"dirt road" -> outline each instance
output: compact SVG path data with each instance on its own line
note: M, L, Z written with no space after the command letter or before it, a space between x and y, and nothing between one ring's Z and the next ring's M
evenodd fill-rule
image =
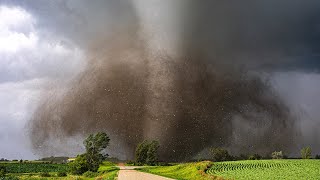
M120 170L118 176L118 180L174 180L169 178L168 178L155 175L147 173L145 173L134 170L136 167L132 166L119 166Z

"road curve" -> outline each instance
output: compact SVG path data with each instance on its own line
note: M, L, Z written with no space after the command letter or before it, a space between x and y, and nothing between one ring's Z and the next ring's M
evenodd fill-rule
M169 178L168 178L160 176L147 173L141 172L135 170L133 169L137 167L129 166L119 166L120 170L118 176L118 180L174 180Z

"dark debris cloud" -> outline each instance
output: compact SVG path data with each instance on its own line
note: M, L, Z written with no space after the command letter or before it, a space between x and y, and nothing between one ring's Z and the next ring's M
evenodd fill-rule
M86 6L84 2L64 4L70 10L70 15L79 15L85 24L83 29L76 29L75 34L64 32L88 49L87 67L85 71L72 80L67 91L61 95L44 95L28 126L35 151L41 154L56 146L49 140L60 139L101 131L109 133L113 142L111 149L116 155L120 148L128 159L133 159L135 145L145 139L155 139L160 141L160 158L168 161L189 160L205 149L212 146L222 146L240 154L245 152L266 154L279 149L290 153L299 139L300 130L296 123L299 119L273 88L267 74L273 71L286 71L288 67L303 71L309 70L295 64L301 64L306 56L316 57L319 52L319 13L320 3L316 1L252 1L180 1L183 12L179 23L179 51L177 56L172 56L164 51L151 53L147 38L143 37L140 32L144 22L140 20L134 1L112 0L91 5L84 11L76 11ZM70 21L70 27L78 22ZM111 11L100 13L104 8ZM315 68L319 63L314 60ZM108 16L107 21L102 18Z

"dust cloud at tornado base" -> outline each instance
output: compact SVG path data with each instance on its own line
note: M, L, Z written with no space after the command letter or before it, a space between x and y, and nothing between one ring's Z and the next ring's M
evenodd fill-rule
M272 19L282 6L272 10L258 11L262 7L261 3L251 2L252 8L246 9L248 4L237 2L232 5L225 3L180 1L182 15L177 29L179 36L178 49L175 55L162 51L152 51L147 38L140 32L144 25L134 7L125 15L129 18L115 18L115 27L121 29L115 33L105 33L101 31L94 35L87 35L80 42L90 41L86 69L70 82L67 89L62 93L45 93L29 124L30 136L35 152L42 155L70 152L73 146L68 143L75 137L84 137L91 132L106 131L111 136L110 154L127 159L133 159L135 145L146 139L154 139L160 142L160 159L173 161L191 159L205 149L212 146L226 147L237 154L244 153L254 153L267 154L278 149L290 153L299 139L300 130L296 125L298 118L275 91L268 79L268 72L290 63L289 57L301 53L296 50L297 46L303 46L305 51L309 49L315 50L308 37L303 38L301 29L297 28L300 22L310 18L310 6L307 12L300 11L296 3L283 13L288 16L295 14L299 18L295 21L289 21L285 18ZM133 6L129 1L113 1L110 5L119 9ZM270 25L279 24L290 33L283 36L279 29ZM264 7L277 2L271 1L263 6ZM257 38L250 38L248 34L253 34ZM271 18L274 22L268 22Z

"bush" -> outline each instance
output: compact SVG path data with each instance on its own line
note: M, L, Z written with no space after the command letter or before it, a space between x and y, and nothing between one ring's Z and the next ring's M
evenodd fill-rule
M276 152L278 151L276 151L272 153L272 159L283 159L283 155L282 151Z
M258 154L254 154L255 159L257 160L261 160L262 158L262 156Z
M67 173L65 172L58 172L57 175L59 177L66 177L67 175Z
M0 166L0 178L3 177L5 177L6 173L6 167L2 166Z
M315 159L320 159L320 155L319 154L315 156Z
M41 172L40 175L42 177L51 177L51 175L47 172Z
M310 147L306 147L302 149L301 150L301 158L304 159L310 159L311 158L311 154L312 152Z
M248 160L255 160L255 157L252 155L251 154L248 158Z
M227 150L222 148L212 148L211 147L210 152L212 156L214 161L218 162L221 161L225 161L232 160L232 156L230 156Z
M204 172L205 171L210 168L213 164L212 162L208 161L204 161L196 164L196 169Z
M135 163L136 162L130 160L126 162L125 165L130 166L134 165Z
M95 177L99 175L97 172L88 171L84 173L83 176L86 177L91 178Z
M88 165L86 158L86 154L81 154L83 155L78 155L75 160L71 162L68 164L69 168L69 172L72 174L77 175L82 175L83 173L88 171L89 170Z

